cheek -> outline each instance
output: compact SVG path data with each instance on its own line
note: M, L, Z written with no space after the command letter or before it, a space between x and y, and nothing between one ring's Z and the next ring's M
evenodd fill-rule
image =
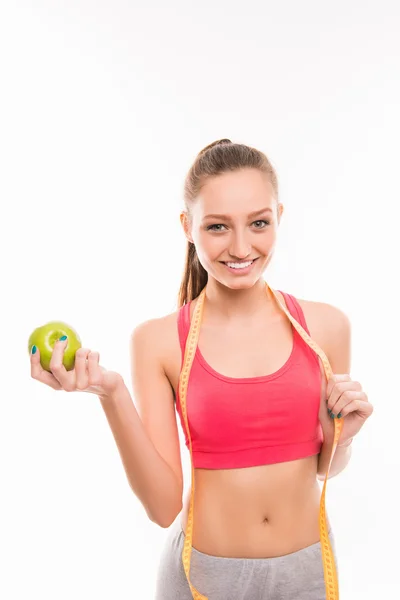
M222 236L220 238L211 235L207 232L200 232L197 242L197 248L198 254L202 256L207 260L207 257L211 259L218 255L224 248L227 243L223 241Z
M273 248L276 242L276 230L271 228L266 234L266 235L262 236L260 243L264 248L269 249Z

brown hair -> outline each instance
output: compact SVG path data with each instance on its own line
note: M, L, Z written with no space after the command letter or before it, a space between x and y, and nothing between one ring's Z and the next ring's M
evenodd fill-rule
M276 172L265 154L258 150L243 144L232 143L229 139L222 139L212 143L199 152L185 179L184 188L184 201L186 209L190 216L190 208L208 178L215 177L229 171L234 171L246 168L256 169L268 175L273 188L276 199L278 201L278 184ZM196 298L200 293L208 281L208 274L199 261L194 243L188 241L185 260L184 272L178 296L178 308Z

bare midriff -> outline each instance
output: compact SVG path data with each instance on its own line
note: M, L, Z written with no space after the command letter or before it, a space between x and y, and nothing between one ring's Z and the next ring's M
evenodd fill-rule
M318 455L298 460L270 465L226 470L195 469L194 525L192 545L196 550L209 555L230 558L267 558L281 556L294 552L316 543L320 538L318 519L321 493L320 484L316 477ZM186 532L186 528L190 497L190 488L184 499L184 505L180 518L183 531Z

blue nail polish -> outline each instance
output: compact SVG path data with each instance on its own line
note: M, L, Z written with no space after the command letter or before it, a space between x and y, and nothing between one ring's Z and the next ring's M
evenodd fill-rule
M328 411L329 416L331 416L332 412L331 408L330 410L329 408Z
M31 352L33 353L31 354L35 354L37 350L36 346L34 345L32 348Z
M331 412L330 417L333 419L335 419L335 416L333 412Z
M65 341L67 339L67 335L66 337L65 335L61 337L59 341Z
M339 420L342 416L342 413L341 412L337 415L337 416Z

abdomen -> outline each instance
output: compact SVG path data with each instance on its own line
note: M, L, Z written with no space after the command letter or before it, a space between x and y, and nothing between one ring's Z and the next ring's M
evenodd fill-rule
M318 520L321 491L316 476L318 455L289 462L239 469L214 470L196 469L195 474L194 527L192 546L201 552L215 556L238 558L266 558L288 554L318 542L320 538ZM186 531L187 516L190 498L189 490L181 517L183 530Z

